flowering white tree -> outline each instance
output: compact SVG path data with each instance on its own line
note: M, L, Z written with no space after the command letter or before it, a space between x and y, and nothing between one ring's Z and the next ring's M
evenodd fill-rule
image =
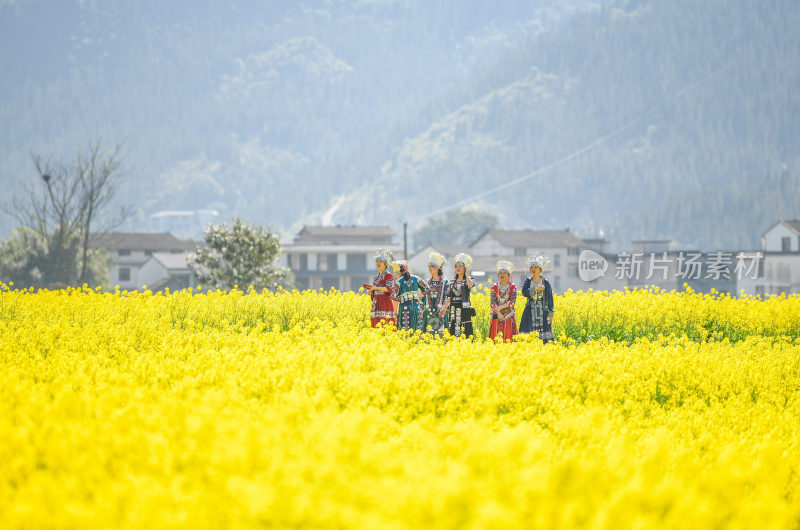
M206 246L197 248L189 260L189 266L194 272L199 283L204 286L229 290L236 286L243 290L253 286L256 290L268 289L273 290L279 286L288 287L293 283L292 273L288 268L276 266L276 262L281 250L280 243L276 235L260 226L253 226L235 217L231 224L212 224L203 232Z

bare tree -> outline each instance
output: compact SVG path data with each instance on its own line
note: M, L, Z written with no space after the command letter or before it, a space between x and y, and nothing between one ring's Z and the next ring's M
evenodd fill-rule
M119 225L129 213L123 207L113 216L106 211L123 180L122 161L119 146L105 151L99 141L78 154L70 165L34 154L33 163L39 178L35 185L27 184L23 197L6 206L5 210L16 218L20 225L32 231L47 242L47 274L43 274L48 283L75 284L80 285L90 280L91 233L102 221L106 230Z

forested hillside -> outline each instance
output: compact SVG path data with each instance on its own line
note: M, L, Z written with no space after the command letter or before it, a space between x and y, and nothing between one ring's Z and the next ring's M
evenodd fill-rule
M108 144L125 143L131 179L125 196L140 212L128 226L146 225L148 215L160 209L217 208L225 218L234 214L283 229L328 208L332 196L360 186L354 167L364 171L381 164L404 137L426 129L432 115L431 103L474 71L544 28L554 26L575 11L595 4L586 0L516 0L505 2L501 11L489 0L397 1L323 1L187 0L166 2L118 0L84 1L0 0L0 123L9 125L0 139L0 178L7 189L17 188L32 173L31 152L68 157L99 136ZM4 217L2 225L7 232L12 221Z
M542 0L342 1L85 1L3 0L0 5L0 118L6 133L0 137L0 183L11 193L32 177L31 152L68 157L94 139L125 144L130 181L122 196L138 210L126 228L147 229L150 214L161 209L216 208L224 219L236 215L287 232L303 222L421 224L427 216L451 205L471 204L498 214L504 227L569 228L584 235L603 235L622 248L634 237L669 237L684 245L710 249L757 246L760 232L780 217L800 217L800 8L794 0L624 1L606 2ZM0 228L7 233L14 221L4 216Z
M340 206L342 218L370 219L376 214L401 220L389 198L409 189L426 189L428 193L416 200L408 217L470 199L497 213L505 226L570 227L584 234L603 234L622 248L634 237L673 237L680 245L704 248L737 248L758 246L760 233L778 218L800 216L800 31L800 6L794 2L717 1L697 2L685 0L665 2L627 2L577 16L560 29L542 34L489 67L481 69L448 98L463 103L420 134L406 140L381 169L380 199L369 205L359 200L365 189ZM532 174L530 178L502 189L504 183Z

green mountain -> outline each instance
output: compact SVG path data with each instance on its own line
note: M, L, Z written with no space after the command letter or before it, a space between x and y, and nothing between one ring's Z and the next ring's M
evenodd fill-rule
M338 202L333 219L365 221L378 218L417 225L426 214L452 205L474 204L500 215L505 227L567 227L586 235L602 234L622 249L636 238L671 238L684 247L712 248L757 248L761 232L778 218L800 217L800 34L800 5L793 1L680 1L623 2L578 15L559 28L539 35L476 74L451 94L451 99L467 101L430 124L426 131L404 140L380 168L380 178ZM375 201L363 202L363 196L375 196ZM407 198L398 209L397 197Z
M110 145L123 142L129 178L118 198L138 209L124 229L153 229L151 214L164 209L218 209L222 219L236 215L290 233L302 222L410 224L412 231L428 217L453 206L473 205L498 214L504 227L569 228L583 235L603 235L622 248L633 238L674 238L681 246L708 249L758 246L760 233L776 219L800 217L800 24L800 6L794 0L620 1L511 0L500 3L483 0L272 0L180 0L166 3L153 0L0 0L0 148L0 182L10 199L33 177L30 153L68 158L97 137ZM0 218L0 231L7 234L15 223L8 216Z
M533 34L558 25L575 12L597 4L589 0L509 0L500 9L490 0L268 0L180 0L165 2L150 0L0 0L0 120L6 133L0 136L0 182L6 190L19 190L32 176L31 152L66 158L98 137L110 145L123 142L130 179L119 197L139 211L125 228L146 230L152 213L165 209L217 208L224 219L236 215L283 230L303 220L317 221L334 196L359 186L357 175L390 156L394 145L424 129L436 113L431 105L482 65L489 64ZM9 232L14 219L2 218L0 231Z

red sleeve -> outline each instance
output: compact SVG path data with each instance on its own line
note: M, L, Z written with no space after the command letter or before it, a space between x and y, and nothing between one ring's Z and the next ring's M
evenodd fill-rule
M389 293L384 293L389 296L394 296L395 284L394 277L391 273L387 272L386 276L384 278L384 282L383 286L387 287L389 289Z
M497 285L496 283L492 286L491 290L491 294L490 299L491 308L494 309L498 304L498 298Z

